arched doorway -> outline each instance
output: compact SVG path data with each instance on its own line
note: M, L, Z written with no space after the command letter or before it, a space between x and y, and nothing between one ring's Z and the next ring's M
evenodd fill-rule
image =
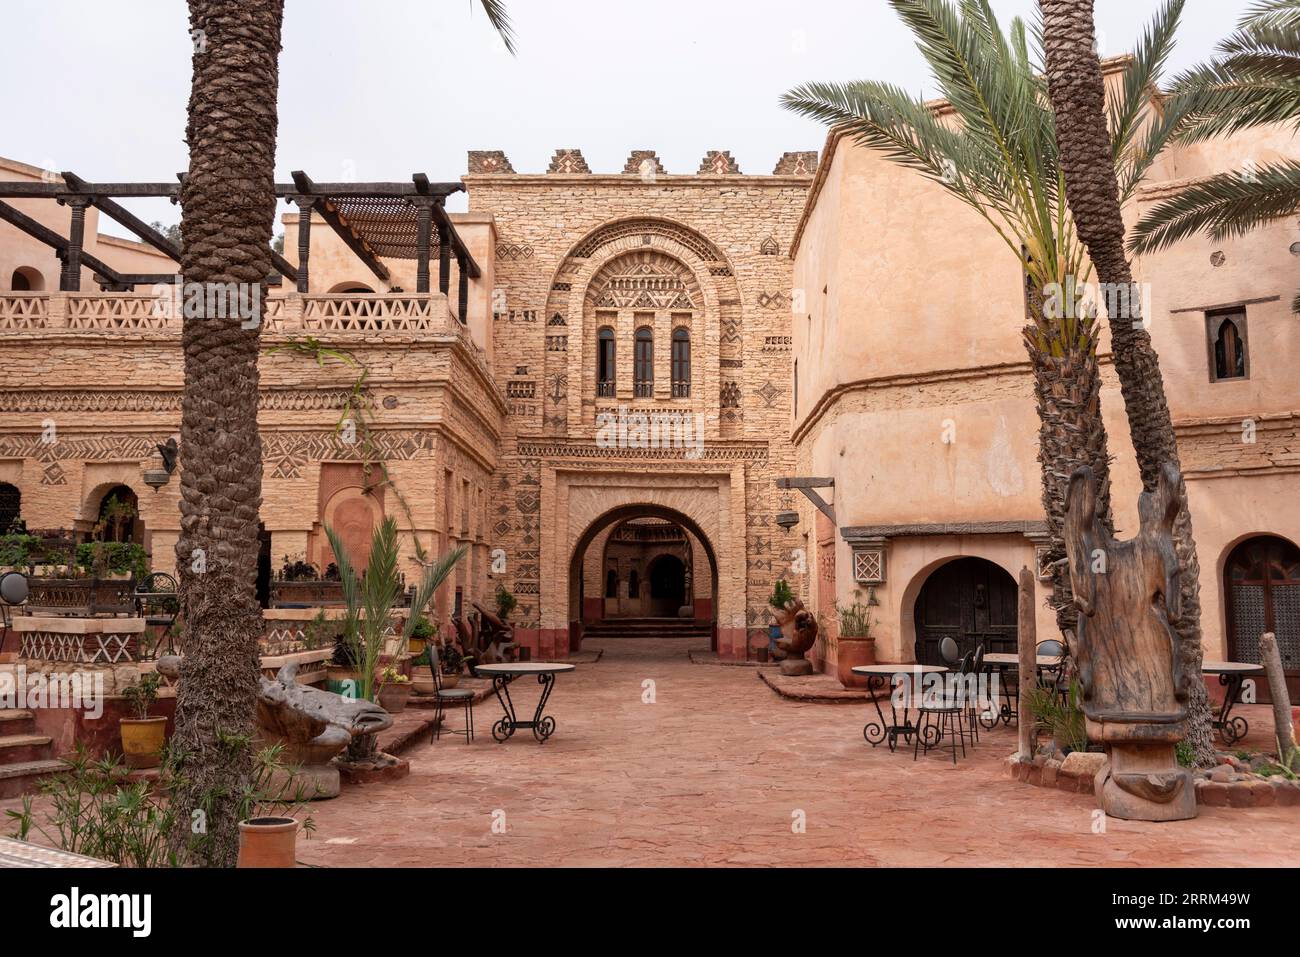
M663 634L681 632L683 637L707 637L711 646L716 647L716 616L719 575L714 545L692 518L665 506L642 504L614 508L594 520L576 540L568 566L570 634L631 633L640 628L646 633ZM634 561L623 551L626 545L645 545L645 559ZM626 533L612 562L609 556L614 532ZM690 601L695 611L694 617L680 618L678 611ZM633 581L640 600L634 604L628 597ZM610 537L602 550L598 539L609 529ZM620 602L627 606L622 612L606 614L606 609L618 608Z
M43 291L44 287L44 279L42 274L32 267L23 266L15 269L11 276L10 289L14 292Z
M12 484L0 482L0 534L6 534L13 530L17 530L15 526L21 519L21 494L19 489Z
M136 493L127 485L117 485L109 488L103 493L98 506L96 523L92 531L92 537L95 541L143 544L143 524L140 519Z
M680 608L686 604L687 597L686 586L686 567L682 560L674 555L665 553L660 555L653 560L648 569L650 616L655 617L676 617Z
M975 557L964 557L946 563L935 570L926 580L915 602L916 661L925 664L946 665L938 647L946 636L956 640L961 656L973 651L982 643L986 652L1016 653L1017 647L1017 585L1011 575L993 562Z
M1224 570L1224 587L1229 659L1236 661L1259 663L1259 636L1268 631L1275 634L1287 675L1300 675L1300 548L1280 536L1262 535L1243 540L1229 553Z

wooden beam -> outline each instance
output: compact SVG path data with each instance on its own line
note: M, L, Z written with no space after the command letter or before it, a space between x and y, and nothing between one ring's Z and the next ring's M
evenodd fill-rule
M64 199L71 211L68 239L63 251L63 266L60 279L60 291L80 291L81 270L84 242L85 213L90 200L80 197Z
M453 252L459 257L464 256L469 277L477 280L481 276L481 272L477 264L460 238L442 204L438 204L433 207L435 221L443 225L448 233ZM444 234L440 230L440 237Z
M443 197L464 190L464 185L458 182L429 182L423 191L413 183L389 182L366 183L332 183L316 184L316 196L340 195L379 198L424 195ZM83 182L85 190L104 197L129 198L161 197L179 201L180 183L143 182L139 183L87 183ZM3 181L0 185L0 198L45 198L56 199L62 196L80 193L84 190L70 188L66 183ZM297 183L278 183L273 186L277 198L287 198L301 191Z
M835 483L833 478L817 477L781 477L776 479L777 487L783 489L825 488L829 487L833 488Z
M467 325L468 290L469 278L465 255L459 255L458 260L458 320L463 325Z
M4 202L0 202L0 219L56 250L61 259L65 259L69 241L44 225ZM80 255L80 263L116 285L125 282L122 276L97 258L83 251Z
M298 247L298 274L296 280L297 291L301 294L307 294L309 290L309 274L310 232L313 208L313 204L310 200L297 196L296 201L299 207L297 243Z
M417 293L428 293L430 285L430 255L432 236L432 200L423 198L417 202L417 266L416 289Z
M92 191L89 184L70 171L65 171L61 174L66 183L80 194L88 197L91 204L113 219L133 232L144 242L173 259L179 264L181 256L180 245L170 240L152 226L142 220L113 200Z
M304 171L294 171L292 175L299 195L313 198L313 207L359 259L381 280L388 282L390 278L389 270L369 245L346 221L330 202L326 191L316 186ZM412 183L410 189L415 190Z

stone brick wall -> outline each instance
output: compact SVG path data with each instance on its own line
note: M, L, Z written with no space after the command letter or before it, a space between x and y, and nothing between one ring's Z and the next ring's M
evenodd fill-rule
M646 505L662 507L701 481L714 490L690 507L728 510L727 540L710 542L720 559L719 629L729 631L724 650L744 656L744 632L765 627L765 600L792 543L771 521L778 502L772 480L791 469L790 414L791 263L787 255L816 161L803 153L787 161L784 175L741 175L727 154L709 153L699 175L666 174L652 151L636 151L621 174L591 173L577 150L560 150L547 174L519 174L501 152L472 152L466 184L472 213L491 213L497 229L494 364L507 409L492 505L493 541L515 558L505 579L520 600L518 615L526 639L544 651L555 646L574 613L569 595L542 572L553 567L567 580L573 549L588 528L570 520L552 544L542 544L552 515L542 513L544 477L556 469L556 505L568 495L569 476L601 475L610 493L594 503L589 524L626 499L619 489L637 488ZM680 449L605 448L598 443L599 416L620 410L702 414L705 436L701 456L688 458ZM632 391L633 328L653 321L655 362L654 395L638 397ZM674 399L668 389L669 334L679 324L691 329L691 395ZM596 398L596 329L604 324L615 328L617 394ZM647 298L620 299L632 276L663 277ZM655 476L664 490L658 493L626 473L630 470ZM657 289L675 290L682 297L671 301L653 298Z

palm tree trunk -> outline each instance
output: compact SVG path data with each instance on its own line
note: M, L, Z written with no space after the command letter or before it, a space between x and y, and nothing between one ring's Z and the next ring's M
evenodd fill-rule
M1132 272L1125 251L1125 234L1110 136L1106 124L1104 79L1094 45L1093 0L1040 0L1050 96L1056 118L1060 157L1071 213L1102 285L1111 289L1132 289ZM1156 355L1147 328L1132 315L1109 316L1113 355L1144 489L1154 491L1164 461L1180 466L1178 448ZM1199 568L1190 514L1184 507L1175 523L1175 543L1181 566L1180 586L1183 617L1174 623L1188 672L1196 677L1189 689L1188 742L1193 746L1199 765L1215 763L1208 695L1199 675L1203 654L1200 623Z
M276 0L188 0L195 51L187 130L191 164L182 188L182 273L186 284L238 284L258 291L256 315L247 321L229 310L207 315L209 303L184 319L182 340L185 372L181 433L181 532L177 547L181 606L185 635L172 746L179 762L178 784L173 796L177 813L177 845L192 841L197 810L208 838L199 843L195 864L233 866L238 851L239 796L249 787L253 769L249 738L253 732L262 616L255 593L262 466L257 420L262 282L272 269L270 246L276 202L274 192L278 70L283 3Z
M1109 490L1109 454L1100 403L1100 369L1095 348L1053 356L1037 345L1038 325L1034 318L1043 316L1044 299L1031 280L1026 277L1026 309L1029 322L1024 333L1033 372L1036 405L1040 422L1039 458L1042 476L1042 501L1050 535L1043 563L1051 570L1053 593L1050 603L1055 612L1058 627L1073 653L1077 619L1069 577L1063 531L1069 477L1078 466L1088 465L1098 477L1098 518L1108 530L1113 529Z

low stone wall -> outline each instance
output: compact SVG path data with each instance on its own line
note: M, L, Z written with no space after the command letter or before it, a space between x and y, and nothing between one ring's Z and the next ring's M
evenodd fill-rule
M1198 771L1195 780L1197 803L1205 806L1246 808L1279 806L1300 807L1300 781L1292 781L1280 776L1266 778L1224 769L1232 766L1225 765L1210 771ZM1013 779L1038 787L1054 788L1073 793L1095 794L1096 779L1107 764L1105 754L1073 752L1062 761L1039 755L1030 761L1013 754L1005 761L1008 772Z

